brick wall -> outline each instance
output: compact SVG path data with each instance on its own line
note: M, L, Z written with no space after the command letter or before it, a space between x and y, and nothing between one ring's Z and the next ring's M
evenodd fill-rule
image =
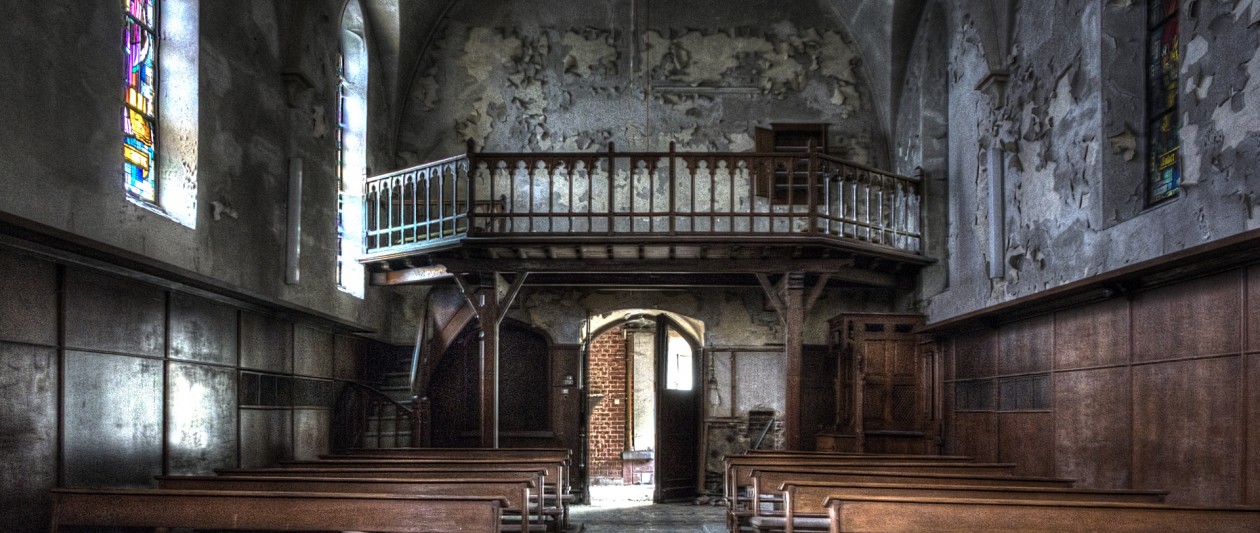
M593 483L602 481L617 483L624 477L621 453L626 447L627 408L629 404L627 376L627 348L622 328L612 328L596 338L592 343L589 356L589 382L591 394L603 394L603 399L590 414L589 474Z

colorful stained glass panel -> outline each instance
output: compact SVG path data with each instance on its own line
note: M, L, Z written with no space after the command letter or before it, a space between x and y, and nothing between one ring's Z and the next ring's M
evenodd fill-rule
M1178 95L1180 62L1179 49L1179 17L1177 0L1148 0L1147 79L1148 154L1147 167L1147 204L1151 205L1179 195L1181 172L1179 160L1180 126L1178 111Z
M123 74L123 94L124 104L122 120L123 142L123 170L125 187L131 197L148 202L156 202L155 168L156 142L155 135L156 111L156 0L124 0L123 46L125 67Z

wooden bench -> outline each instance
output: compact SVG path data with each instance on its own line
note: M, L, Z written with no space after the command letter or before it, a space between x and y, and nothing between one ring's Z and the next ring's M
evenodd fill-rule
M415 478L426 475L443 475L448 477L454 475L484 477L498 475L509 475L532 471L537 477L537 486L544 487L537 492L543 497L539 498L539 513L554 520L557 529L567 528L567 508L558 492L558 485L546 481L559 475L556 466L543 463L522 464L495 462L483 462L471 465L461 462L433 461L410 465L406 463L386 463L387 466L375 467L367 463L351 463L311 461L301 463L318 466L293 466L296 462L290 462L288 466L273 468L243 469L218 469L215 473L222 476L276 476L295 477Z
M1009 476L1015 465L1006 463L979 463L957 460L931 461L929 456L920 456L928 459L904 460L900 457L809 458L804 457L738 456L727 456L725 460L724 490L727 503L727 523L729 531L737 531L742 522L755 514L752 508L755 499L760 497L753 488L752 470L779 467L805 469L821 472L828 471L874 471L922 474L935 473L951 473L968 475Z
M979 463L964 461L931 461L927 460L907 461L898 459L860 458L801 458L734 456L725 459L725 496L730 500L740 498L740 488L752 486L751 472L756 469L770 467L793 467L813 469L834 468L841 468L845 470L864 470L895 471L919 473L950 473L988 475L1011 475L1015 465L1008 463Z
M502 511L519 513L520 524L505 523L501 524L501 531L545 531L543 524L530 525L530 492L536 489L536 481L529 473L517 475L515 479L498 479L483 477L462 477L444 476L426 479L384 478L292 477L212 476L157 476L158 487L162 489L285 492L420 494L439 496L491 496L504 498L507 503Z
M219 491L192 491L157 489L51 489L53 506L50 532L59 533L66 526L186 528L227 530L326 531L366 531L390 533L498 532L502 507L506 505L504 498L411 495Z
M1011 499L1045 501L1104 501L1124 503L1162 503L1168 491L1011 486L862 483L842 483L827 481L783 481L774 484L783 495L783 513L779 515L758 514L749 521L758 531L782 531L792 533L799 530L816 531L827 531L829 527L825 502L828 498L837 499L850 497L889 496L913 498Z
M851 532L875 533L917 531L952 532L1007 531L1034 532L1066 532L1099 531L1119 533L1165 531L1217 533L1253 533L1260 530L1260 508L1228 507L1201 507L1160 504L974 499L872 497L859 498L847 497L826 500L832 533Z

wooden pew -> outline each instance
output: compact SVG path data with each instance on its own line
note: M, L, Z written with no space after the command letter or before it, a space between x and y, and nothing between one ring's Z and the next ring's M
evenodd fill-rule
M752 471L759 468L790 467L820 471L834 470L899 472L920 474L933 473L951 473L973 475L993 475L1010 476L1015 465L1006 463L978 463L958 460L932 461L928 455L916 460L904 460L901 456L885 458L868 456L848 458L823 457L819 458L802 457L754 456L737 456L727 456L724 460L724 491L727 503L727 523L729 531L737 531L742 521L755 514L751 507L755 499L761 497L752 490L753 480L751 476Z
M554 493L556 484L547 484L546 480L558 475L556 470L540 464L527 465L503 464L484 464L470 466L459 463L442 462L426 463L420 466L387 466L377 468L362 464L345 465L314 462L325 466L283 467L248 469L216 469L216 474L224 476L316 477L365 478L409 478L413 479L437 476L448 478L452 476L474 476L481 477L512 476L531 472L535 477L537 486L545 488L537 492L553 491L551 498L539 498L538 513L553 520L557 529L567 528L565 508L555 503L558 499Z
M760 531L772 530L793 533L798 530L817 531L828 531L827 507L823 504L828 498L839 499L850 497L889 496L917 498L1008 499L1046 501L1104 501L1124 503L1162 503L1168 491L1013 486L862 483L840 483L829 481L781 481L773 484L783 495L783 513L779 516L756 515L749 522Z
M568 527L568 503L564 497L568 492L566 463L551 457L533 457L511 458L496 457L482 458L444 458L353 457L355 458L322 459L313 461L281 461L280 465L287 468L317 467L332 466L352 468L415 467L434 468L446 468L458 471L464 471L481 468L524 466L538 466L548 469L539 500L548 514L555 514L560 522L562 529ZM547 484L553 483L554 487Z
M411 495L216 491L191 491L156 489L51 489L53 508L50 532L59 533L66 526L142 527L163 528L185 527L198 529L302 531L368 531L384 533L431 533L464 532L498 533L501 510L506 503L503 498Z
M338 460L371 458L420 459L522 459L531 458L554 459L562 464L562 472L558 480L564 484L556 491L563 500L564 510L575 500L570 492L572 456L572 451L567 448L353 448L338 454L321 455L320 459Z
M1253 533L1260 530L1260 508L1232 507L1200 507L1162 504L974 499L873 497L826 499L831 533L852 532L876 533L932 530L940 533L992 531L1055 532L1104 531L1110 533L1122 533L1164 531L1218 533Z
M538 529L531 529L529 508L531 491L536 490L536 481L530 473L523 473L512 479L498 479L486 477L465 477L443 476L439 478L376 478L225 476L157 476L158 487L162 489L285 492L412 494L423 494L439 496L491 496L504 498L507 502L504 511L519 513L522 521L518 524L503 524L501 531L521 531L544 530L542 524L535 524Z

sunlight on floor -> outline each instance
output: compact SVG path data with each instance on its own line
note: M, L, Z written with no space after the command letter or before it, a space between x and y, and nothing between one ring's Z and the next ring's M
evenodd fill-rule
M590 489L591 507L600 508L619 508L644 506L652 504L654 485L592 485Z

